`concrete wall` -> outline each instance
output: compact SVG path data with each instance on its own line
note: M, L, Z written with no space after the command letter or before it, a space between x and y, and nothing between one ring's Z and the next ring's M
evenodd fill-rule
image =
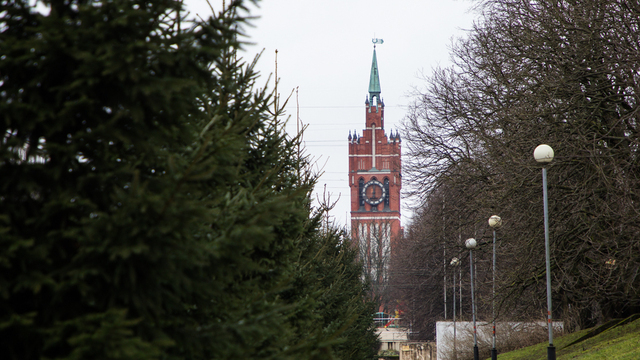
M456 322L454 343L454 329L453 322L445 322L441 321L436 323L437 360L447 360L452 357L455 344L455 349L458 354L471 352L473 348L473 322ZM519 334L530 332L536 332L541 333L548 332L546 322L543 321L539 322L496 322L496 341L498 350L500 350L500 344L508 341L513 337ZM476 322L478 347L492 348L492 324L484 322ZM564 331L563 322L554 322L554 334L558 334Z

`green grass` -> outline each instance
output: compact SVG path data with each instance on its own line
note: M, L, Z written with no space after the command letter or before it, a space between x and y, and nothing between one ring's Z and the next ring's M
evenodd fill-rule
M554 344L556 348L556 356L558 360L578 359L585 360L605 359L610 360L635 360L640 359L640 315L635 315L629 318L614 320L599 326L554 338ZM547 342L507 353L499 354L498 358L502 360L539 360L547 358Z

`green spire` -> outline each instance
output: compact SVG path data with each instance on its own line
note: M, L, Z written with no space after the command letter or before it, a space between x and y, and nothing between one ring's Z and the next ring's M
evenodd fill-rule
M380 94L381 92L377 61L375 46L374 44L373 58L372 61L370 78L369 89L369 98L373 103L373 98L376 97L378 102L380 102Z

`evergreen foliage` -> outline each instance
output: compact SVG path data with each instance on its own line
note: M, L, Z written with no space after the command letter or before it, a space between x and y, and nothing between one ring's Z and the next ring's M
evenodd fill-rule
M302 301L310 307L311 311L298 311L291 320L298 331L299 340L316 338L322 351L318 352L318 359L375 359L379 345L372 316L376 308L375 303L369 299L367 284L362 284L362 265L357 260L357 250L343 232L332 229L327 229L312 238L307 239L301 243L301 256L297 262L294 284L284 297L292 301ZM319 221L321 217L317 216L314 220Z
M50 14L37 13L26 1L2 1L0 11L0 115L0 345L5 359L204 359L305 359L333 353L342 358L368 358L366 351L345 355L351 341L360 349L374 344L370 305L363 300L359 269L349 248L339 244L337 235L320 236L317 216L312 216L309 195L315 179L306 169L306 159L295 152L299 139L287 138L278 114L270 112L271 94L255 86L257 74L237 56L244 9L242 1L235 1L223 12L197 24L183 21L180 1L49 1ZM320 275L327 277L312 285L294 285ZM299 319L323 319L306 327ZM306 258L318 248L316 258Z

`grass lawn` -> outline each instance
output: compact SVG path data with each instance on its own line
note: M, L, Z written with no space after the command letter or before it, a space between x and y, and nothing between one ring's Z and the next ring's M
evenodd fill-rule
M554 344L556 348L556 356L558 360L578 359L585 360L605 359L610 360L635 360L640 359L640 314L626 319L617 319L596 327L554 338ZM547 358L547 349L548 343L544 343L499 355L498 358L502 360L539 360Z

